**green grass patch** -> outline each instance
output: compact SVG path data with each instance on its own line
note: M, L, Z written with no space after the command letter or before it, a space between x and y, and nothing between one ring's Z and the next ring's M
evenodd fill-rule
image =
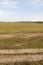
M43 36L37 36L35 37L27 38L15 37L17 38L12 38L0 39L0 49L20 49L21 47L21 49L25 48L23 49L28 48L43 48Z

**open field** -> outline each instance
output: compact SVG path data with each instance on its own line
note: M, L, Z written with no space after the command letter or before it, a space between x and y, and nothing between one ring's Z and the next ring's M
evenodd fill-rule
M26 23L21 22L15 23L10 23L6 22L8 23L0 23L0 34L8 34L12 33L10 34L19 33L23 33L36 32L43 32L43 23L30 23L26 22L28 23L24 22Z
M43 23L25 23L27 22L23 23L24 22L20 23L21 22L17 23L10 23L6 22L8 23L0 23L0 64L3 65L33 65L31 64L36 65L43 65Z

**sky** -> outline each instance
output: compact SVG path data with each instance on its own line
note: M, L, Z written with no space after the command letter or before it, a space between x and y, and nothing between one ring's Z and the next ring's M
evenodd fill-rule
M0 21L11 22L12 22L15 21L13 22L18 21L43 21L43 0L0 0Z

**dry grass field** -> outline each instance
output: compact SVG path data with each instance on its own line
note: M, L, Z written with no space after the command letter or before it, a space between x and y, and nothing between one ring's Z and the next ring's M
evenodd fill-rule
M26 38L20 37L16 37L6 38L2 39L1 37L0 41L0 49L23 49L32 48L36 49L34 48L43 48L43 36L37 36L35 37Z
M42 49L43 50L43 23L28 23L28 22L27 23L26 22L19 22L17 23L17 22L13 23L11 21L9 24L8 22L5 22L4 23L2 22L2 23L0 23L0 65L43 65L43 51L40 52L40 49ZM8 53L6 53L7 51L6 50L8 50L9 51L11 49L13 51L14 48L16 51L21 49L22 51L21 52L23 52L23 53L17 53L17 54L14 53L14 54L8 54ZM36 50L37 53L31 53L29 52L29 48L32 51L31 49L35 50L35 49L38 49ZM12 62L16 60L17 61L17 60L20 60L23 61L23 62ZM23 49L26 49L28 53L25 52L24 54ZM6 51L5 54L1 54L2 52L4 53L3 50L5 50ZM9 63L9 61L14 63ZM31 62L28 61L28 60L31 60ZM32 61L32 59L36 61ZM24 61L28 61L28 62L24 62ZM37 50L39 50L38 52ZM2 64L1 62L3 62ZM32 55L34 55L32 56ZM28 59L26 60L26 59ZM4 63L4 62L6 62ZM27 49L28 49L28 50ZM33 51L34 52L34 51ZM23 61L24 60L24 61ZM8 63L7 63L8 62Z
M34 32L32 33L37 32L43 32L43 23L30 23L26 22L28 23L24 22L20 22L16 23L18 22L12 23L11 21L10 23L6 22L2 23L4 22L0 23L0 34L8 34L21 33L25 33Z
M12 23L11 21L10 23L6 22L2 23L4 22L0 23L0 49L16 49L20 48L18 49L22 48L20 49L25 48L43 48L43 23L30 23L26 22L28 23L24 22L20 22L16 23L18 22Z

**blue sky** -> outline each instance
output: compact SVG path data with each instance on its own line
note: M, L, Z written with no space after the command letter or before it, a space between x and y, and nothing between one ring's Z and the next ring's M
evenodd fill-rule
M0 0L0 21L43 21L43 0Z

